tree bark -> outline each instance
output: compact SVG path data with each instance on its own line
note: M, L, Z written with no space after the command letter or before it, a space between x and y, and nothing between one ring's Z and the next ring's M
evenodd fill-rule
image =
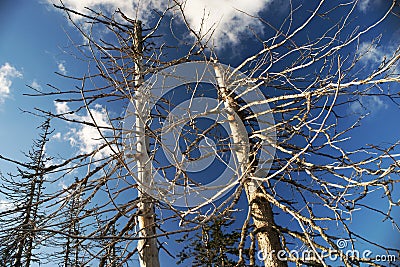
M138 178L142 185L149 185L151 182L151 174L148 164L149 160L147 152L148 149L146 140L145 129L145 123L143 116L145 103L140 91L136 90L143 84L143 70L142 63L143 51L142 28L140 20L135 22L133 36L133 43L135 67L135 106L136 112L135 131L138 141L136 146L137 154L137 160ZM160 267L157 243L157 238L147 238L156 234L154 205L152 198L143 192L143 187L138 193L141 200L138 205L138 214L139 236L142 237L138 242L137 246L139 257L140 267Z
M262 191L258 189L259 185L256 181L247 179L252 168L249 167L251 163L249 157L249 142L247 130L240 121L240 118L237 114L235 99L230 93L227 87L222 72L216 64L214 67L220 96L224 102L224 106L228 114L228 120L234 145L232 151L236 156L238 162L240 179L244 181L244 186L251 212L253 222L254 222L258 245L259 249L263 252L265 267L286 267L287 263L278 259L277 254L282 248L280 240L279 234L274 227L275 223L271 206L267 199L263 195Z
M255 227L255 231L259 248L263 254L265 267L287 267L287 262L278 260L277 254L282 248L280 240L279 233L274 227L275 226L274 217L271 205L267 199L264 195L261 190L255 188L254 181L249 181L245 183L245 189L248 201L251 211L252 217Z

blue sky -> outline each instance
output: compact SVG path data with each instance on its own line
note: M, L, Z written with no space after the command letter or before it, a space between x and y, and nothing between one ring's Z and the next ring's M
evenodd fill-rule
M8 66L13 70L6 73L3 81L9 89L9 93L3 95L0 107L0 117L3 126L0 133L2 138L2 152L22 160L21 151L26 151L30 146L31 141L36 135L36 128L42 119L22 113L21 110L32 110L36 107L53 108L52 99L44 99L23 96L27 93L33 93L26 85L41 89L45 88L47 83L63 83L55 73L67 68L62 49L69 45L62 27L68 27L64 18L57 13L49 10L47 6L36 1L2 1L0 9L1 14L0 49L1 66Z
M87 63L71 55L74 44L83 42L82 38L73 28L62 13L58 12L46 0L0 0L0 154L19 160L25 160L22 151L29 151L31 144L31 140L37 137L37 128L43 119L21 111L23 110L35 112L35 108L61 113L71 110L71 105L52 102L56 97L30 97L23 94L35 93L28 86L44 91L48 90L47 83L65 89L80 85L55 73L81 76L88 71ZM207 27L216 22L220 23L213 40L221 62L235 66L248 56L260 49L260 45L247 28L252 28L259 36L267 37L271 30L244 15L227 8L222 20L218 12L210 12ZM352 132L349 147L363 146L370 143L377 144L391 143L398 140L400 131L399 108L385 98L372 97L363 99L345 107L342 111L348 113L370 113L361 126ZM75 126L60 122L54 122L55 131L48 147L48 154L55 156L66 156L89 151L99 144L95 139L99 134L87 127ZM399 21L393 16L381 26L365 36L359 44L360 51L369 51L362 60L366 72L379 65L383 57L390 54L400 42ZM256 0L250 5L245 1L236 1L236 8L244 10L250 14L259 15L275 23L279 22L289 7L286 1L278 0L272 1ZM399 246L398 241L388 239L394 233L389 224L382 224L370 217L367 224L363 215L354 219L354 227L360 229L368 235L380 238L392 246ZM388 3L382 0L361 0L357 8L356 15L358 25L368 25L384 11ZM68 0L63 2L80 11L84 5L101 8L93 4L101 2L107 4L100 7L106 10L114 10L118 5L129 15L135 16L135 12L130 1L105 0L91 1ZM122 114L124 110L115 104L102 103L90 108L100 124L107 125L105 109L114 114ZM139 14L147 24L154 23L154 13L149 12L152 8L162 9L165 5L156 0L149 0L142 3L140 7L144 12ZM193 0L187 8L187 19L199 30L201 2ZM316 36L324 28L316 22L309 27L299 39ZM16 167L0 161L0 169L2 173L14 171ZM216 1L206 1L214 11L224 9L223 4ZM78 119L91 120L86 112L70 116ZM370 42L381 34L380 43L369 48ZM294 24L302 22L306 12L302 11ZM178 35L183 26L182 22L176 22ZM372 202L383 192L378 192L368 201ZM99 159L109 152L104 151L98 154ZM179 40L183 42L191 42L191 37ZM276 69L282 68L285 62L277 64ZM168 262L168 257L163 255L164 262ZM374 231L370 232L370 225L374 225ZM171 58L180 55L178 50ZM393 85L393 90L399 90L397 85ZM394 234L399 240L399 232ZM307 10L307 3L302 9ZM396 198L400 197L398 189ZM176 266L164 264L161 266ZM347 52L351 54L351 47Z

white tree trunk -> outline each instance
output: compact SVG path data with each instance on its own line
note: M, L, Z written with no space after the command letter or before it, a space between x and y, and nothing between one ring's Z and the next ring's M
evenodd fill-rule
M263 253L265 259L264 263L266 267L283 267L288 266L286 262L280 261L277 257L277 253L282 249L279 234L273 227L275 225L273 215L272 209L270 204L260 190L258 190L258 185L256 181L245 178L249 173L249 164L251 164L249 160L249 143L248 134L239 117L236 113L234 99L229 93L225 83L224 78L217 64L214 67L219 91L224 102L225 109L227 110L230 129L232 133L232 137L234 144L234 148L231 152L235 153L242 178L245 181L244 186L251 212L252 218L254 223L257 236L258 247Z
M137 20L133 38L133 46L135 54L135 86L136 90L135 95L135 104L136 112L135 131L138 141L136 145L137 153L137 161L138 179L145 185L150 184L151 175L149 165L148 166L149 160L147 152L148 149L146 140L145 127L145 122L143 117L145 106L144 99L141 95L141 91L137 90L142 84L143 80L142 55L143 51L141 22ZM155 214L153 201L151 197L139 191L139 197L141 200L138 205L138 214L139 236L142 237L138 242L137 246L140 265L142 267L160 267L157 243L157 238L149 238L147 237L156 235L155 218Z

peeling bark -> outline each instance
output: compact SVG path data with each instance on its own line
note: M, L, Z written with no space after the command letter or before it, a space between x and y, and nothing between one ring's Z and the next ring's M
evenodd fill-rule
M270 204L263 194L258 188L257 182L252 180L247 179L250 173L251 168L248 167L252 164L249 158L249 141L248 134L239 117L237 111L235 100L229 92L220 69L216 66L214 67L220 96L224 102L224 106L228 113L228 119L234 145L234 149L232 149L236 156L240 172L241 180L245 181L244 186L251 212L252 217L255 227L255 231L259 248L263 253L265 259L264 263L266 267L283 267L288 266L286 262L280 261L277 257L277 252L282 249L279 234L274 227L274 219L272 209Z
M138 178L144 185L150 184L150 180L151 175L148 164L147 145L145 131L145 122L142 116L144 111L144 106L145 104L142 97L137 89L140 87L143 82L143 77L142 60L143 50L142 29L141 22L137 21L135 25L133 36L133 44L135 55L135 105L137 113L136 116L136 127L135 131L137 135L137 140L138 140L136 149L138 154L137 158ZM147 237L156 235L155 216L153 200L147 195L139 190L139 197L141 200L138 205L138 214L139 236L143 238L139 240L137 246L139 257L140 267L160 267L157 244L157 238L147 238Z

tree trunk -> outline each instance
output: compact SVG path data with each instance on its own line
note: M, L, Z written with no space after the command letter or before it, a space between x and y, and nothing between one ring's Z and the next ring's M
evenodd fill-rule
M257 186L253 181L249 181L245 183L245 189L249 205L250 205L252 218L255 226L255 230L257 238L259 250L261 250L263 254L265 267L283 267L287 266L287 263L278 259L277 254L282 248L278 231L274 227L275 223L273 214L271 206L269 202L264 195L260 190L255 187Z
M137 160L138 178L141 183L145 185L150 185L151 174L148 164L149 160L147 152L148 149L146 140L145 129L145 122L143 118L144 106L143 98L140 91L136 90L143 84L143 74L142 61L143 51L141 22L137 21L135 24L133 36L133 43L135 67L135 106L136 112L135 131L138 141L136 146L137 152ZM156 235L154 204L152 198L139 190L139 197L141 200L138 205L138 214L139 236L144 238L139 240L137 246L139 257L140 267L158 267L160 266L158 253L157 240L156 238L147 238L147 237Z
M217 64L214 67L220 96L224 102L224 106L228 114L228 119L234 145L232 151L236 156L238 162L239 168L238 168L241 179L245 181L244 186L250 208L253 221L255 226L255 230L259 249L263 252L265 267L283 267L288 266L286 262L280 261L277 257L277 253L282 249L279 234L274 227L274 221L272 209L270 204L263 194L258 188L259 187L257 181L246 179L248 177L250 168L248 168L251 163L249 159L249 142L247 130L240 121L241 119L237 114L237 110L234 97L230 93L226 87L224 78Z

